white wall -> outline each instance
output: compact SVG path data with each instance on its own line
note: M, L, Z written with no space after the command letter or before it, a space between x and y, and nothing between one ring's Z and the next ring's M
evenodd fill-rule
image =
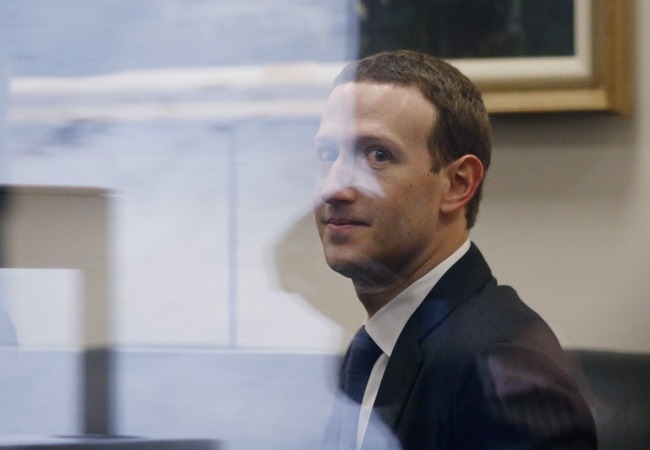
M549 321L563 342L569 346L646 351L650 350L650 275L650 114L650 33L646 25L650 19L650 3L637 0L634 28L635 99L636 109L631 118L597 114L579 114L517 117L497 117L494 121L495 150L494 163L488 178L485 200L474 237L492 264L493 270L501 282L512 284L527 302Z

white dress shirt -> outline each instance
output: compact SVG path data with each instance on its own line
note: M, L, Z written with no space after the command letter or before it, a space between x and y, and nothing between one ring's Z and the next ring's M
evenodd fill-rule
M372 317L365 324L366 331L383 352L373 367L363 397L357 431L357 450L361 447L365 434L374 402L389 359L397 340L408 320L424 300L426 296L443 276L470 248L470 240L468 239L451 255L422 277L410 285L384 306Z

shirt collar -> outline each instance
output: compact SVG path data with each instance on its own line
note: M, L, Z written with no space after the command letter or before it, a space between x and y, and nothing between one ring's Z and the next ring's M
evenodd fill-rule
M468 238L457 250L426 274L411 284L390 301L368 320L365 326L367 332L386 355L390 356L399 336L410 317L421 304L427 295L442 277L470 248L470 241Z

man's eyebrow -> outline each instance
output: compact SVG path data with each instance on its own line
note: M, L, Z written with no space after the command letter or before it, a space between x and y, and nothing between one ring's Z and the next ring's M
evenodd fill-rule
M371 144L388 146L393 147L397 145L397 144L393 139L388 136L375 134L362 134L354 137L353 141L356 145L363 144L369 145Z
M314 144L317 146L325 146L338 145L341 143L354 147L361 145L368 145L373 144L378 145L395 146L396 142L388 136L368 133L364 133L362 134L354 135L347 137L338 139L325 135L318 135L314 136Z

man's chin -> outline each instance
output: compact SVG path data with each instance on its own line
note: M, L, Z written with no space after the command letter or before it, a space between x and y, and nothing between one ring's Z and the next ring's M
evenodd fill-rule
M354 274L359 270L355 265L348 262L335 261L331 261L327 261L329 267L335 272L345 277L350 278L354 278Z
M365 266L368 266L368 261L355 255L347 255L340 252L328 254L326 251L325 257L327 264L332 270L345 277L353 279L357 278L367 270Z
M395 278L395 274L391 272L386 266L369 260L347 260L330 258L327 262L330 268L334 271L345 277L350 278L355 284L372 285L384 285Z

